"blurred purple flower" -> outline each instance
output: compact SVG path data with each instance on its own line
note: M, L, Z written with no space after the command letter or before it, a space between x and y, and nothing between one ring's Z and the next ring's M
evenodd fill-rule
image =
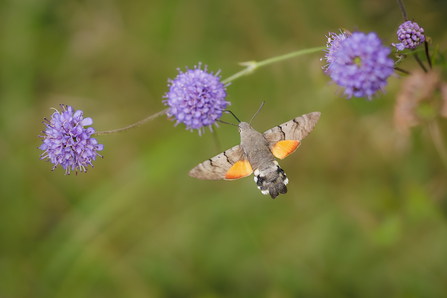
M50 120L44 119L44 123L47 127L45 131L41 131L46 135L38 136L43 138L43 144L37 148L45 151L41 155L41 160L46 158L54 164L53 170L60 164L66 171L66 176L73 170L83 172L87 172L87 166L90 165L93 167L92 160L95 160L96 155L102 156L96 152L103 150L103 145L98 143L96 139L90 137L95 131L93 127L85 128L83 127L93 124L92 118L83 118L83 113L80 109L74 113L72 106L61 105L61 111L56 110L52 115Z
M326 52L324 58L320 58L320 62L321 61L326 58L327 64L321 68L326 72L324 73L326 73L329 66L333 61L333 57L334 53L338 50L339 46L339 43L347 38L348 38L347 34L341 30L340 29L340 34L338 34L331 32L326 36L327 38L327 45L326 43L327 49L322 50Z
M198 66L195 66L193 70L187 68L186 72L179 71L178 75L174 80L168 79L169 91L163 97L168 99L162 101L171 108L166 114L170 117L174 117L177 121L175 125L182 123L186 124L186 129L190 130L197 129L200 136L205 130L204 126L208 126L212 132L211 125L222 116L222 113L231 102L225 101L226 93L225 91L227 86L220 82L219 70L216 74L207 72L207 65L202 71L200 62Z
M405 49L405 48L410 49L414 49L418 46L425 41L424 29L415 22L407 21L400 25L397 32L398 38L401 43L396 44L392 43L392 46L396 47L397 51L401 51Z
M327 68L326 74L330 75L331 79L341 87L345 88L343 93L349 98L353 97L367 97L370 101L373 95L379 90L384 91L384 87L386 86L388 77L393 74L394 68L394 63L392 59L387 57L392 50L388 47L383 46L381 41L374 32L367 34L360 32L356 32L338 44L338 49L332 53L332 61Z

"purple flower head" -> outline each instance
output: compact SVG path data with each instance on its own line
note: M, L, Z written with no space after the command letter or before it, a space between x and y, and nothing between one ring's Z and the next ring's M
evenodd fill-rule
M400 25L397 32L398 38L401 43L396 44L392 43L392 46L396 47L397 51L401 51L405 49L405 48L410 49L414 49L418 46L425 41L424 29L415 22L407 21Z
M333 57L334 53L338 50L340 42L348 38L347 34L341 30L340 29L340 34L338 34L331 32L326 36L327 40L327 49L324 49L325 53L325 57L320 59L321 62L324 58L325 60L326 58L327 64L321 68L326 72L324 73L326 73L329 66L333 61Z
M391 53L391 49L382 45L382 42L374 32L367 34L360 32L356 32L339 43L337 51L333 53L332 62L328 67L326 72L331 78L335 82L341 87L345 88L343 93L349 98L353 97L367 97L370 101L373 96L379 89L383 91L387 83L388 77L393 74L394 68L394 63L392 59L387 57Z
M199 67L195 66L194 69L187 69L186 73L179 70L178 76L174 80L168 79L169 91L163 97L168 99L162 101L167 105L171 107L167 113L168 117L174 117L177 121L175 125L182 123L186 124L186 129L190 130L197 129L200 136L205 130L204 126L208 126L212 132L211 126L216 120L222 116L222 113L231 102L225 101L226 93L226 85L220 82L219 70L216 74L207 72L207 65L202 71L200 62Z
M41 160L46 158L54 164L53 170L60 164L66 171L66 176L73 170L83 172L87 172L87 166L90 165L93 167L92 160L95 160L96 155L102 156L97 151L103 150L103 145L98 143L96 139L90 137L95 131L93 127L85 128L83 126L90 126L94 121L90 118L83 118L83 111L77 110L74 114L72 106L61 105L61 111L56 110L52 115L50 120L45 119L44 123L47 127L45 131L41 131L46 135L38 136L43 138L43 144L37 148L44 151L41 155Z

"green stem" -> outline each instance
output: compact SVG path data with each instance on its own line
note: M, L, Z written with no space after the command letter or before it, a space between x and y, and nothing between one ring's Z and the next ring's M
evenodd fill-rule
M417 54L415 54L414 57L418 63L425 73L427 73L427 71L421 60L419 58Z
M431 59L431 64L434 65L435 61L435 57L436 57L439 46L439 44L437 44L434 51L432 56Z
M302 55L316 52L321 51L327 47L318 47L316 48L306 49L297 51L283 55L267 59L259 62L253 61L243 62L238 64L246 67L246 68L227 78L221 82L225 84L230 82L244 75L250 74L257 68L273 63L292 58L298 56Z
M440 132L440 129L438 123L434 120L429 123L429 129L432 140L439 155L443 163L447 170L447 152L444 141Z
M149 121L161 115L166 114L166 112L170 109L168 108L146 118L136 123L126 127L119 129L107 131L96 132L92 134L97 136L100 135L107 135L125 131L135 127L137 127L144 124Z
M423 48L419 47L419 48L412 50L407 50L401 53L403 54L401 54L397 51L395 49L393 50L393 54L398 54L407 56L416 55L418 53L422 53L426 51ZM406 58L405 56L404 58Z
M410 73L410 72L400 68L396 67L394 67L394 69L401 72L409 75Z
M399 60L395 61L394 65L395 67L396 68L406 57L406 55L404 54L399 54L397 55L398 59Z
M427 60L427 61L429 65L430 70L432 69L432 65L429 53L428 43L426 40L424 43L425 52Z
M292 58L298 56L315 52L322 51L326 47L318 47L316 48L306 49L297 51L283 55L267 59L259 62L254 61L244 62L239 65L246 66L246 68L233 75L222 81L223 85L244 75L248 74L252 72L257 68L273 63ZM160 115L165 114L169 109L169 108L148 117L136 123L126 127L119 129L107 131L96 132L92 134L97 136L102 135L107 135L125 131L144 124Z

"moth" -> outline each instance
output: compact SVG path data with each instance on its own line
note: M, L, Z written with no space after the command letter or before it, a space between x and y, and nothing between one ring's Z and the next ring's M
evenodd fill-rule
M321 112L314 112L303 115L268 130L261 134L251 127L249 123L239 121L235 115L230 112L239 122L238 126L241 139L240 145L237 145L209 159L193 168L188 174L192 177L204 180L221 180L219 179L232 180L242 178L254 173L254 180L261 191L265 195L269 194L274 199L280 194L285 194L287 190L288 179L285 173L281 168L275 158L283 159L295 151L300 144L302 139L306 137L314 128L320 117Z

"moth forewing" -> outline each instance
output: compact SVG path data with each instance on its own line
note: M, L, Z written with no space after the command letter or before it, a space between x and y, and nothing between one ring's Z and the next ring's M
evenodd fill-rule
M291 120L275 127L266 131L263 135L269 142L271 146L275 145L278 141L287 140L295 140L300 141L306 137L314 128L319 119L321 112L311 112L313 113L306 114Z
M189 176L197 179L206 180L217 180L224 179L227 172L235 163L243 158L244 154L239 145L233 147L200 164L195 167L189 172Z
M219 180L221 179L232 180L244 177L254 173L254 179L258 187L263 194L270 194L271 198L276 198L280 194L284 194L288 191L286 185L289 181L285 173L281 168L275 158L284 158L293 152L299 145L301 140L307 136L313 129L318 121L321 114L320 112L313 112L296 118L271 129L261 134L252 128L247 122L239 122L239 131L241 135L241 144L233 147L226 151L198 165L189 172L190 176L198 179L209 180Z

